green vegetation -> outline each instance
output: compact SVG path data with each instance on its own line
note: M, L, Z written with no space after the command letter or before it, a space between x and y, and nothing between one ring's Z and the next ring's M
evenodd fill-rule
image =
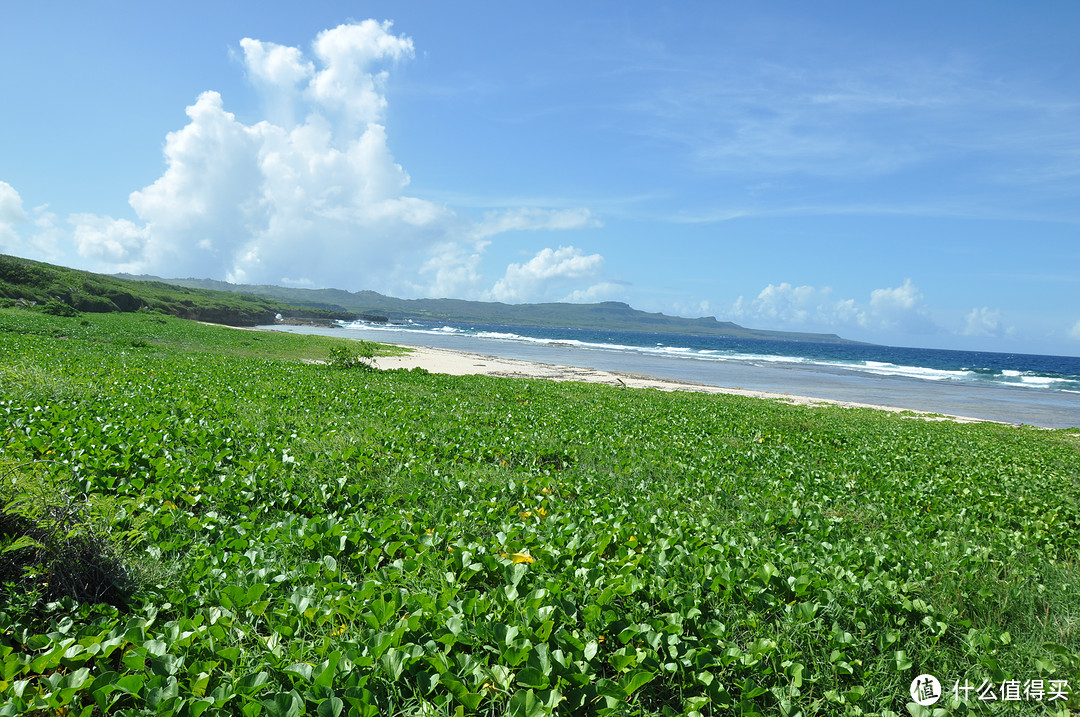
M936 706L956 713L1067 714L1066 701L1049 701L1053 679L1080 689L1080 441L1070 432L926 421L865 410L795 406L754 399L406 371L334 370L334 359L366 353L320 337L229 330L147 314L56 315L0 308L0 528L0 714L349 715L945 714L909 704L908 685L921 672L938 676L948 696ZM1040 701L950 704L952 685L1040 679L1047 689Z
M294 318L330 320L356 318L355 314L339 307L302 307L275 300L229 292L187 288L158 282L133 281L81 271L0 254L0 307L36 304L46 313L61 316L74 316L82 312L125 312L146 311L235 326L249 326L274 323L276 314Z

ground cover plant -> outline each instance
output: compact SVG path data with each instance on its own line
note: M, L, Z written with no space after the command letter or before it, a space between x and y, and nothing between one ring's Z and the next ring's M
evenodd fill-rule
M761 400L526 380L369 370L366 348L342 352L340 340L234 330L139 314L66 317L0 308L0 714L346 715L743 714L1067 714L1080 683L1080 502L1080 432L924 421L866 410L798 407ZM932 708L912 704L908 685L923 672L937 676L947 696ZM79 592L69 572L95 560L96 593ZM1014 685L1045 690L1010 700ZM998 700L979 699L989 685Z

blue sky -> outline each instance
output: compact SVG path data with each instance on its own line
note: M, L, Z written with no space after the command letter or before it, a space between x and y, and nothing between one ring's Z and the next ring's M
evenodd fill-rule
M382 292L405 297L444 296L512 302L621 300L645 310L690 316L711 315L752 327L826 332L887 344L1080 355L1080 52L1075 41L1080 5L1074 2L742 3L309 3L40 3L0 4L0 251L81 268Z

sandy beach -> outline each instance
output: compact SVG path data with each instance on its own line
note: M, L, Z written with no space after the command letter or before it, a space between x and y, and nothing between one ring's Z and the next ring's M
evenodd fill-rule
M375 359L379 369L409 369L419 367L434 373L453 375L478 375L599 383L630 388L651 388L668 391L676 390L694 392L727 394L779 401L797 405L833 405L854 408L868 408L892 412L910 412L925 420L951 420L959 422L978 422L984 420L970 417L923 413L900 407L824 399L803 396L715 386L685 381L572 366L547 364L439 348L410 346L410 354Z

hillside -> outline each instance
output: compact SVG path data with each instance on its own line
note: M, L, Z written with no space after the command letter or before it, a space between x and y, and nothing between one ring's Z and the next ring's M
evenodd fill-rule
M0 306L37 305L52 313L88 312L92 313L152 311L184 318L237 326L250 326L273 323L277 314L294 319L354 319L355 315L339 307L335 309L293 305L285 301L233 292L179 286L156 281L138 281L77 270L0 254Z
M321 309L345 309L367 317L379 317L391 321L424 321L466 324L480 324L645 332L653 333L833 343L850 342L834 334L803 333L750 329L731 322L719 321L713 317L687 318L641 311L619 301L588 304L552 303L528 304L510 304L452 299L403 299L386 296L373 291L350 292L338 289L306 289L264 285L238 285L206 279L161 279L157 277L123 275L127 278L168 283L186 287L241 293Z

